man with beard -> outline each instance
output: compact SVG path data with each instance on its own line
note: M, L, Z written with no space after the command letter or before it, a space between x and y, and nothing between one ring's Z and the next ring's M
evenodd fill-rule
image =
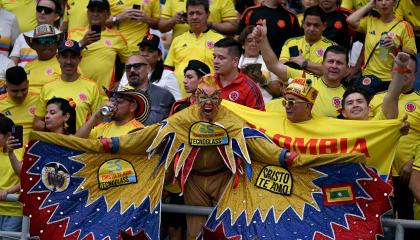
M154 123L160 122L164 119L168 117L172 106L175 101L174 97L169 91L165 89L155 85L149 82L148 78L151 68L149 64L146 59L142 56L138 55L133 55L127 59L125 67L126 72L128 80L128 86L125 88L131 88L145 92L149 95L151 103L151 111L149 117L142 123L145 125L150 125Z

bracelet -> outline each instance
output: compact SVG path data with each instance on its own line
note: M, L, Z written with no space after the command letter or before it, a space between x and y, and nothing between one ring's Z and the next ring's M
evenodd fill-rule
M396 64L393 69L393 71L399 73L399 74L403 74L407 72L408 70L406 66L403 66L403 67Z
M286 159L286 155L289 151L285 148L284 147L281 151L279 158L279 163L281 167L287 167Z
M118 152L119 148L119 138L117 137L113 137L111 138L112 142L111 153L113 153L113 154Z

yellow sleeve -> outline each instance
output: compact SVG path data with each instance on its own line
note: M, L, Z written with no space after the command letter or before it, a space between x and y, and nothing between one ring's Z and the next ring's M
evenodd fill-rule
M290 57L289 48L291 44L291 43L290 39L289 41L286 41L284 45L282 47L281 53L279 58L280 62L282 60L286 60L286 61L290 60Z
M412 169L418 171L420 171L420 145L419 143L416 147L414 160Z
M102 97L100 93L99 95L99 91L97 87L96 86L92 92L92 99L91 108L90 110L92 114L97 111L102 104L103 96Z
M360 20L358 28L355 30L363 33L366 33L367 27L367 23L369 18L370 20L370 17L362 17L364 18L360 18L362 19Z
M405 26L403 29L402 36L402 46L403 48L412 50L415 54L417 51L415 38L412 26L408 23L409 22L404 21L403 22Z
M175 50L174 50L176 45L177 39L175 38L172 43L170 47L169 51L165 60L164 65L171 67L175 67ZM181 36L176 37L178 38Z
M173 1L171 0L166 0L166 1L163 8L161 13L161 17L164 19L168 19L175 15L175 13L173 11Z
M35 116L39 117L43 117L45 116L46 108L46 103L47 101L45 95L45 88L44 86L41 90L38 100L36 104L35 111Z
M273 143L268 141L268 140L261 138L249 138L251 139L246 139L248 150L250 154L251 158L251 162L254 159L259 159L257 160L264 163L271 164L280 165L279 158L281 153L283 149Z
M396 16L401 19L404 19L404 15L403 10L404 1L400 0L399 0L397 4L397 8L394 10L395 16Z
M68 17L68 6L66 3L63 17L63 22L67 22L67 24L69 20Z
M346 8L352 10L354 8L353 4L353 0L343 0L341 4L341 7Z
M119 35L121 39L120 39L117 50L118 55L123 63L124 62L127 60L127 58L131 56L132 54L128 48L128 45L126 39L121 35Z
M159 0L154 0L152 4L151 15L152 18L159 19L161 13L161 9L160 2Z
M292 68L287 66L286 68L286 72L287 78L286 80L290 78L302 77L304 75L304 71L295 69Z
M223 2L223 6L221 8L221 18L222 22L228 20L237 20L238 18L238 16L235 9L234 4L232 0L225 0L221 2Z

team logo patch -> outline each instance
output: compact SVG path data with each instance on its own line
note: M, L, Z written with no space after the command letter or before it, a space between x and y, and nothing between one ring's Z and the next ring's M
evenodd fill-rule
M228 96L231 101L235 101L238 100L240 95L238 91L234 91L230 92Z
M416 110L416 105L414 103L410 102L408 102L407 104L406 102L405 109L407 112L412 112Z
M277 26L280 28L284 28L286 25L285 21L284 20L280 20L277 22Z
M109 188L128 184L132 184L137 183L137 177L134 168L131 163L123 159L112 159L107 161L106 161L99 167L98 174L98 179L99 189L103 190Z
M278 166L269 165L263 168L260 172L256 180L255 185L256 187L261 188L276 194L285 195L290 196L292 191L293 181L291 173L287 170Z
M146 39L149 41L151 41L153 39L153 35L149 34L148 34Z
M366 86L371 84L372 80L368 77L367 77L362 80L362 84Z
M112 41L108 39L105 39L104 42L105 45L109 47L112 47Z
M318 48L316 51L317 56L319 56L319 57L324 55L324 49L322 48Z
M212 41L207 41L206 43L206 47L211 49L212 48L214 47L214 42Z
M54 73L54 69L50 67L48 67L45 72L45 74L49 76L50 75Z
M74 42L70 40L66 40L64 44L66 47L73 47L74 46Z
M35 113L35 108L36 107L32 106L28 108L28 112L32 115L36 114Z
M79 96L78 96L81 101L86 101L88 98L86 94L82 93L80 93Z
M148 5L149 3L150 5L150 0L143 0L143 3Z
M42 183L43 183L45 187L54 192L61 192L66 190L69 185L70 180L70 176L69 172L64 165L61 164L56 162L51 162L47 164L42 168L41 175Z
M218 125L206 122L196 122L190 127L189 136L189 142L191 146L216 146L225 145L229 144L229 139L227 131L222 127Z
M341 107L341 100L342 102L341 98L337 97L334 97L332 100L332 102L333 106L337 108L340 107Z
M336 21L334 24L334 28L339 29L340 29L344 26L343 25L341 21Z
M322 188L324 197L324 201L325 205L340 205L352 203L356 202L354 189L352 185L344 183L344 184L337 185L333 186L326 186Z

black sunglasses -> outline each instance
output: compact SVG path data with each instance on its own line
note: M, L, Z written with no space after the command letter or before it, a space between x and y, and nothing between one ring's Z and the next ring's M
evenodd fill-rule
M125 65L125 69L128 71L132 69L130 68L135 68L133 69L137 70L144 66L149 65L146 63L135 63L133 64L129 64Z
M54 12L54 9L44 6L42 6L38 5L36 8L36 10L39 14L40 13L44 12L46 14L50 14Z

